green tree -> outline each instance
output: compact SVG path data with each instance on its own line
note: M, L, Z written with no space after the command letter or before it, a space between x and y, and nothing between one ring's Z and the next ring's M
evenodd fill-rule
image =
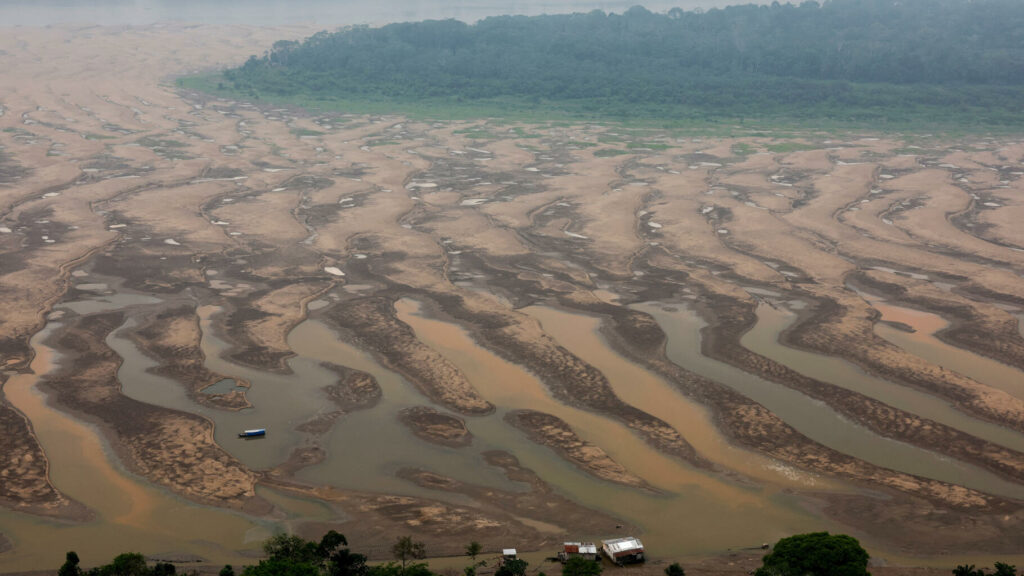
M971 564L972 565L959 565L952 571L955 576L984 576L984 571L975 568L975 565Z
M672 564L665 568L664 573L668 576L685 576L685 571L678 562Z
M81 568L79 567L80 559L76 552L72 551L66 552L66 561L60 568L58 572L58 576L81 576L82 572Z
M496 571L494 576L524 576L528 565L528 563L524 560L516 558L516 559L505 560Z
M1015 566L1000 562L996 562L994 565L995 571L993 576L1017 576L1017 570Z
M427 563L410 563L404 568L399 564L395 562L388 562L388 563L370 567L367 572L367 576L436 576L429 569Z
M223 567L220 571L218 576L236 576L232 565L228 564Z
M412 540L411 536L404 536L399 538L392 547L392 552L394 557L401 562L402 571L401 574L405 576L408 563L413 560L423 559L426 555L425 550L425 545L421 542Z
M137 553L126 553L118 555L114 558L111 564L100 569L103 576L150 576L151 573L146 563L145 557L141 554Z
M832 535L827 532L820 532L792 536L781 539L775 546L772 552L764 557L763 566L755 572L755 576L870 576L866 569L869 557L867 553L855 538L845 535Z
M591 560L582 556L572 556L564 563L562 571L562 576L599 576L602 571L602 566L600 562L596 560Z
M364 555L352 552L346 547L337 549L328 558L327 569L326 571L328 576L366 576L368 571L366 563L367 557Z
M176 568L173 564L164 562L159 562L154 565L151 572L153 576L176 576Z
M482 552L482 547L480 543L476 541L471 541L467 546L465 550L465 554L470 557L474 565L476 565L476 559L478 555Z

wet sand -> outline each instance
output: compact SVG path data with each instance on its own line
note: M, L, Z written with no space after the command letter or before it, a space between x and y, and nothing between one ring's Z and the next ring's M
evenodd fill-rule
M188 71L236 64L283 38L300 38L314 29L169 26L9 29L0 38L0 145L8 158L0 191L0 273L5 449L19 456L0 463L5 478L0 529L13 548L0 554L0 571L56 566L62 560L38 544L55 538L108 557L124 543L148 554L189 553L216 560L238 559L272 528L311 534L332 526L369 549L400 531L426 538L434 551L457 551L471 535L536 551L559 539L611 536L619 523L641 535L655 560L723 552L814 528L853 532L879 555L922 562L980 551L1009 558L1023 553L1024 345L1019 318L1024 303L1019 232L1012 224L1024 178L1024 146L1016 138L801 134L812 150L778 153L773 135L722 138L609 124L507 124L486 120L447 122L290 109L177 91L165 80ZM194 541L182 527L186 517L201 518L204 532ZM270 431L262 441L241 441L238 431L261 426ZM593 153L609 148L630 152L607 158ZM45 397L31 391L42 377Z

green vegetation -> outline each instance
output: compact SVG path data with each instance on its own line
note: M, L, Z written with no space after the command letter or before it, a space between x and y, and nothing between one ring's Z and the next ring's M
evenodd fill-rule
M326 132L315 130L303 128L294 128L290 130L292 134L298 137L309 136L321 136L327 133Z
M424 544L406 536L397 539L390 550L397 561L368 567L365 555L352 552L344 535L331 529L316 543L294 535L278 534L265 541L262 548L266 556L255 565L243 567L241 576L437 576L422 559L427 555ZM755 572L755 576L871 576L867 571L868 553L850 536L820 532L797 535L781 539L763 560L763 566ZM150 567L141 553L118 554L110 564L82 570L79 556L71 550L56 576L176 576L176 569L173 564L158 562ZM562 576L601 576L603 563L576 556L568 559L563 567ZM996 561L993 572L987 572L972 565L959 565L952 572L954 576L1017 576L1017 568L1011 565ZM520 559L505 559L498 566L494 576L524 576L529 563ZM486 565L486 561L477 559L484 549L478 542L472 540L464 550L472 563L464 569L465 576L474 576L477 568ZM686 576L683 567L677 561L664 569L665 576ZM235 576L235 569L227 564L219 572L219 576Z
M800 151L820 149L820 147L808 144L805 144L797 142L785 142L787 143L771 144L764 147L770 152L779 153L790 153Z
M734 155L739 156L748 156L754 153L757 150L749 144L744 142L739 142L741 143L736 143L731 146L731 151Z
M579 556L572 556L563 564L562 576L600 576L603 568L600 560L592 560Z
M495 572L495 576L525 576L526 570L528 566L528 561L516 558L504 560Z
M629 150L613 149L601 149L593 152L595 157L612 157L622 155L630 154Z
M869 557L867 553L855 538L845 535L831 535L827 532L796 535L779 540L772 551L763 558L763 566L755 572L755 576L870 576L866 569Z
M278 100L319 107L457 117L610 117L632 121L657 120L669 124L782 122L857 124L898 128L917 124L961 126L986 129L1024 126L1024 3L1014 0L832 0L821 3L746 5L693 13L677 9L659 15L636 6L622 14L591 13L566 15L491 17L471 25L452 20L394 24L378 28L350 27L335 33L321 32L302 42L278 41L271 51L217 77L185 79L184 86L237 97Z
M1017 570L1015 566L1000 562L995 562L994 567L995 571L990 574L981 569L975 569L975 565L958 565L952 572L954 576L1017 576Z

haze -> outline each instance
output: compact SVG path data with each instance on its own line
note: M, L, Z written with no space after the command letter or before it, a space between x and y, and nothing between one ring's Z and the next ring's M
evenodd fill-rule
M638 3L634 1L594 1L570 0L558 2L540 1L432 1L400 0L380 3L355 0L314 0L301 2L274 0L100 0L95 2L47 0L1 0L0 5L0 26L44 26L54 24L140 25L171 21L189 23L247 25L314 24L318 26L331 27L355 24L378 24L397 21L452 18L471 21L494 15L512 14L535 15L545 13L560 13L598 9L608 11L621 12ZM681 0L674 2L659 1L644 3L649 10L664 11L676 6L684 9L707 8L731 4L725 0Z

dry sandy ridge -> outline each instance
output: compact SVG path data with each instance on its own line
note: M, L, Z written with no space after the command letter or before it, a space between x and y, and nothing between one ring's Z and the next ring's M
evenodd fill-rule
M287 374L291 331L311 316L412 384L421 397L468 419L423 410L404 414L416 429L466 445L472 421L500 410L459 367L398 318L396 301L415 297L430 316L464 327L480 346L531 371L558 402L619 422L663 454L719 478L757 484L700 452L678 429L622 398L602 372L567 349L519 307L551 302L604 318L603 332L619 353L661 375L692 402L714 414L715 434L753 452L868 492L813 495L826 517L915 553L966 549L1023 554L1024 502L890 469L827 448L724 382L715 382L667 359L665 334L651 316L626 307L638 302L685 302L710 321L701 344L706 355L802 393L874 433L986 469L1011 483L1024 484L1024 442L1002 445L818 378L746 349L740 341L763 303L800 313L782 344L845 359L884 380L952 403L958 414L1024 433L1024 398L1012 386L951 371L886 341L872 331L880 316L862 291L937 314L952 322L937 338L1024 371L1024 341L1017 318L1024 307L1024 238L1015 224L1024 172L1024 145L1014 139L832 136L714 139L610 125L529 125L490 120L439 123L388 116L306 112L180 93L166 82L172 75L239 62L279 39L300 37L310 30L156 26L140 28L54 28L7 31L0 41L0 106L0 294L7 305L0 319L0 349L6 370L26 372L33 353L29 341L58 302L100 297L113 286L168 299L174 306L64 317L55 341L69 364L47 377L49 393L65 411L102 423L119 458L133 471L192 500L253 511L269 508L254 493L257 482L348 506L374 518L363 537L400 525L437 541L464 536L467 521L495 540L512 533L537 546L546 539L535 523L582 530L589 512L614 525L614 518L582 509L506 453L487 452L487 462L531 491L502 491L421 469L402 469L397 476L420 488L472 497L473 509L391 495L368 495L295 480L297 471L323 461L330 447L320 441L346 413L375 406L383 394L373 376L346 366L326 366L341 378L326 394L335 409L298 425L305 438L287 461L270 470L250 470L215 444L209 419L132 401L119 392L119 358L102 340L130 316L139 322L132 339L196 399L217 410L247 406L240 392L222 398L200 392L223 375L206 367L198 308L219 307L212 329L232 346L225 356L239 365ZM47 479L46 458L24 417L5 401L0 416L4 429L1 504L58 515L71 504ZM605 479L645 489L649 484L566 421L556 420L530 438Z

